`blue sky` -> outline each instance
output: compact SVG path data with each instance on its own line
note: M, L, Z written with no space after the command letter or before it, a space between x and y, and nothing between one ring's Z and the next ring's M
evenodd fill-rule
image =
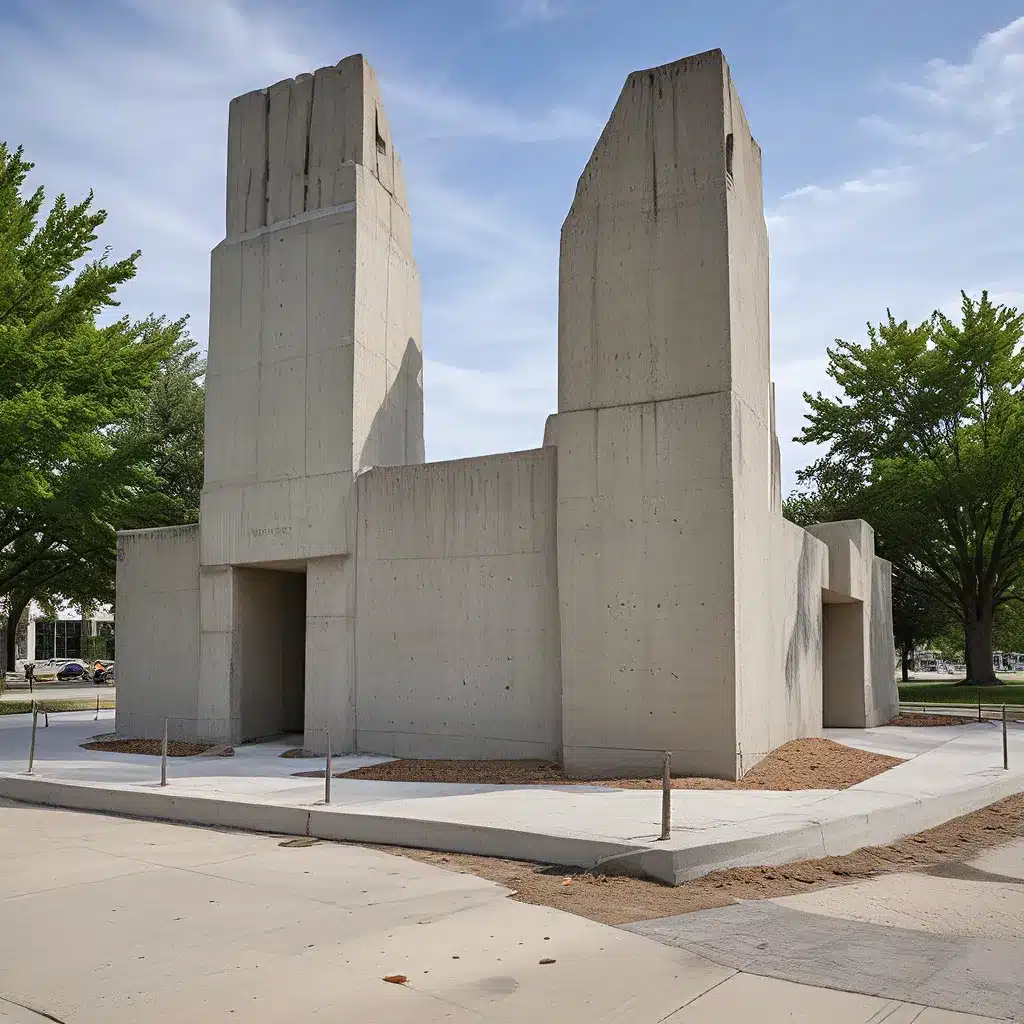
M786 485L811 453L790 441L801 425L803 391L825 388L825 347L836 337L863 337L865 322L886 314L920 320L936 307L954 311L962 288L1024 306L1024 132L1024 17L1019 0L858 0L735 0L730 5L671 0L375 0L295 3L267 0L0 0L0 136L36 162L35 180L76 200L91 188L110 216L101 240L118 256L142 248L139 278L122 292L124 312L190 314L193 338L206 347L209 251L223 234L226 108L231 97L363 51L377 69L397 146L403 156L423 285L427 453L432 460L539 446L545 415L555 409L557 262L559 228L588 155L628 73L717 46L725 51L755 136L762 145L772 262L772 349Z

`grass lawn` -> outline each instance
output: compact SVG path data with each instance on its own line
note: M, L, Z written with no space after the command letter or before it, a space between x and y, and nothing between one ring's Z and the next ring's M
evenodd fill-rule
M75 711L87 711L96 709L96 699L81 698L79 699L37 699L35 703L38 710L53 713ZM0 715L24 714L32 712L32 700L27 698L23 700L0 701ZM100 698L100 709L115 709L115 700Z
M955 686L947 682L910 682L898 684L900 701L919 703L933 701L937 704L977 704L979 696L983 704L1024 705L1024 683L1008 683L997 686Z

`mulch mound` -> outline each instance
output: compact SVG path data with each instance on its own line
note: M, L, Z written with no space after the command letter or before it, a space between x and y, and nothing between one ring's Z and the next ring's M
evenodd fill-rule
M440 866L452 871L475 874L515 890L514 900L554 908L606 924L615 925L731 905L738 900L762 900L807 892L888 873L933 871L950 862L967 860L984 850L1024 836L1024 794L1017 794L980 810L887 845L863 848L847 855L800 861L784 865L724 869L674 887L643 879L597 875L571 869L505 859L376 845L371 848Z
M107 740L93 741L81 744L84 749L130 754L139 754L160 756L162 752L162 740L131 739L129 740ZM168 741L168 757L190 757L202 754L212 749L214 744L199 744L180 741Z
M844 789L877 775L901 763L901 759L857 749L823 738L806 738L792 741L776 749L738 781L709 778L679 777L672 780L673 789L716 789L769 790ZM662 777L603 779L571 779L566 777L561 767L553 762L533 760L434 760L402 759L333 774L335 778L386 781L508 785L597 785L628 789L661 789ZM296 777L323 778L326 773L322 770L295 773Z
M292 748L282 752L279 756L282 758L313 758L320 756L308 750L301 748Z
M937 727L969 724L973 719L967 716L955 716L902 712L886 724L890 726L916 727L921 726L925 727L932 726Z

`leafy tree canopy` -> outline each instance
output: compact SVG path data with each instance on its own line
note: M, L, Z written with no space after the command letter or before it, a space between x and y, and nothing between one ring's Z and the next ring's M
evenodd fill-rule
M106 251L98 260L88 260L106 213L92 209L92 194L75 206L59 195L42 221L43 189L24 197L23 186L32 165L0 142L0 602L12 624L30 600L70 599L82 605L113 600L116 530L196 521L202 480L203 366L185 331L185 321L154 316L135 322L124 317L102 327L97 318L114 306L116 289L134 276L139 252L113 262ZM8 663L13 652L13 633L8 639Z
M939 312L915 327L888 314L887 322L868 326L868 344L838 340L828 351L828 372L838 385L840 398L804 395L810 409L800 441L823 445L826 453L798 476L811 495L849 498L860 516L872 523L885 553L909 587L937 602L964 628L968 682L995 683L991 658L996 611L1016 598L1024 563L1024 359L1021 349L1024 318L1016 309L992 303L985 292L977 302L963 293L960 325Z

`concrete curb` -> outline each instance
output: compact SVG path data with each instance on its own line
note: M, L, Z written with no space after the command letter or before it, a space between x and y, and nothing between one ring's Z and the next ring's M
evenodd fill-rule
M537 833L443 821L330 810L320 805L293 806L166 793L154 790L112 788L93 783L69 782L0 772L0 797L26 803L165 821L350 842L413 847L557 864L588 869L603 859L644 849L612 841ZM666 878L670 876L670 851L664 851Z
M555 835L444 821L330 810L320 805L292 806L110 787L90 783L68 782L0 772L0 797L27 803L181 823L361 843L402 846L517 859L647 878L673 885L729 867L784 864L792 861L849 853L866 846L881 845L933 827L1023 790L1024 780L1018 773L993 778L969 789L898 803L820 823L811 821L785 831L736 838L683 849L591 839L580 836Z

